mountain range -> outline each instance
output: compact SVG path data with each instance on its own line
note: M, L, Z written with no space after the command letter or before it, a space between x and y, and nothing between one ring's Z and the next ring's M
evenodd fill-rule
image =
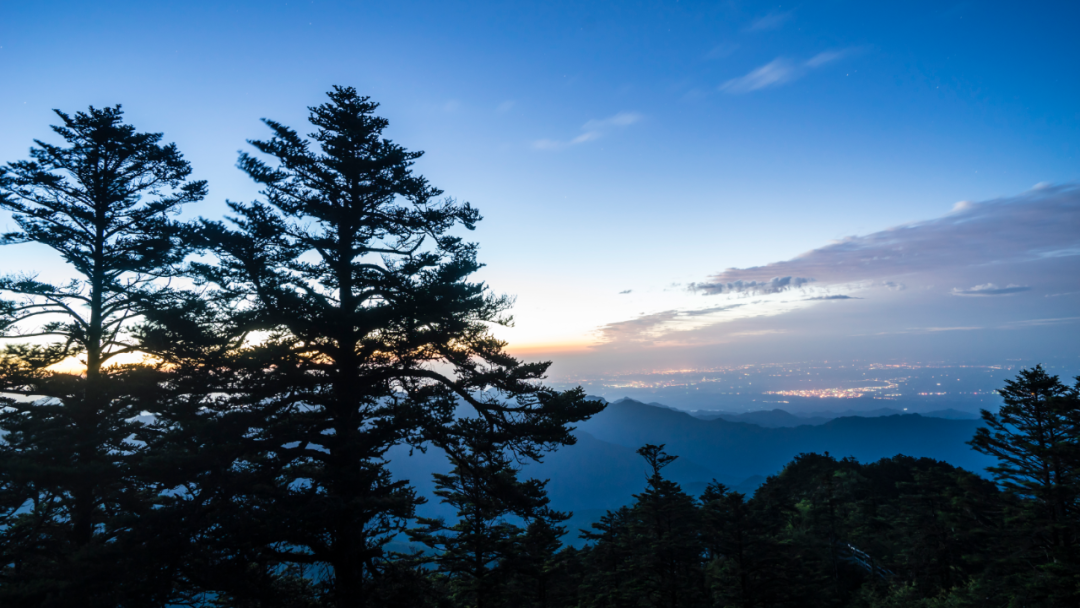
M628 504L645 485L647 466L636 450L644 444L665 444L667 453L680 457L664 473L693 495L697 496L712 479L750 495L768 476L778 473L796 454L812 452L830 454L837 458L852 457L864 463L900 454L937 459L981 474L994 461L965 445L981 422L973 419L948 419L916 414L895 414L872 417L848 416L794 426L775 424L775 420L802 419L781 410L761 413L762 424L716 418L707 420L671 408L624 399L614 402L590 420L580 423L574 433L577 443L547 455L543 462L525 465L521 476L550 479L547 487L553 508L577 513L569 525L574 532L584 520L594 521L606 510ZM431 501L420 508L423 515L452 518L454 514L434 498L431 472L446 472L451 468L443 455L432 449L425 453L398 448L388 454L395 477L407 479Z

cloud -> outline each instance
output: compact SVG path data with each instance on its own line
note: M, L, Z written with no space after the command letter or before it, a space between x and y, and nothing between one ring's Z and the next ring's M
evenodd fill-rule
M670 323L680 313L674 309L663 312L640 316L634 319L607 324L599 328L598 332L602 342L640 342L650 338L656 329Z
M502 114L508 112L515 106L516 102L512 100L508 100L500 103L496 108L496 112Z
M607 130L613 127L625 127L639 122L644 117L640 114L635 112L621 112L605 119L595 120L589 120L583 125L582 129L588 132L595 132Z
M838 50L834 51L825 51L818 54L805 62L805 65L810 68L818 68L841 58L848 54L848 50Z
M730 310L743 306L743 304L733 304L729 305L719 306L702 309L683 311L680 314L690 317L706 315L712 314L718 312Z
M793 80L800 76L796 66L784 58L777 58L771 62L756 69L744 76L729 80L720 86L720 90L729 93L743 93L780 85Z
M758 352L784 357L797 350L820 357L822 353L891 353L902 347L908 351L974 357L995 353L1030 353L1031 349L1060 350L1075 341L1080 295L1080 185L1046 186L1004 199L964 203L934 219L899 226L830 243L788 260L751 268L732 268L665 293L657 312L608 323L596 329L597 351L644 357L655 349L691 349L679 352L717 353L716 345L737 345L740 353ZM850 305L823 303L859 299L857 316ZM1028 292L1062 295L1058 297L1023 297ZM707 294L711 307L701 307L701 294Z
M747 281L739 280L724 282L691 283L688 288L692 291L703 291L706 295L735 293L750 294L772 294L802 287L815 279L809 278L786 276L782 277L773 277L766 281L753 280Z
M619 295L623 295L632 293L632 290L628 289L619 292Z
M599 139L611 131L624 128L639 122L644 118L642 114L624 111L603 119L593 119L586 122L582 127L583 132L577 136L568 140L559 140L543 139L533 142L533 147L542 150L555 150L577 145Z
M746 29L746 31L754 32L774 30L779 28L794 17L794 11L781 11L773 10L767 14L754 20Z
M721 91L733 94L739 94L782 85L801 78L811 71L836 61L849 54L849 50L836 50L824 51L805 61L797 62L783 57L779 57L768 63L753 70L746 75L728 80L719 87Z
M601 327L597 331L601 342L605 344L650 343L656 340L659 336L669 333L673 330L686 332L714 322L707 317L740 307L744 304L731 304L692 310L670 310L649 314L643 314L634 319L610 323Z
M863 236L854 236L808 252L790 260L744 269L730 268L711 277L706 285L749 284L780 276L805 277L827 284L890 279L883 284L893 289L895 277L912 273L993 264L1071 257L1080 254L1080 186L1068 185L1031 190L1018 196L979 203L969 203L938 219L902 225Z
M1003 288L999 287L993 283L986 283L988 284L979 285L969 289L963 289L954 288L951 294L959 296L996 296L1011 295L1032 289L1027 286L1013 285L1009 285Z

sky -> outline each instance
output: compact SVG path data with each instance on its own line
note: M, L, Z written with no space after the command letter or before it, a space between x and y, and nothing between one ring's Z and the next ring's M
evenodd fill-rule
M24 159L34 138L49 140L53 108L70 111L122 103L129 123L175 142L210 188L208 199L185 210L185 217L221 218L227 200L253 200L258 190L234 165L247 140L266 137L265 117L303 130L307 112L334 85L351 85L380 104L394 142L426 153L415 168L449 195L477 206L485 218L469 237L480 244L481 278L496 293L516 296L514 327L494 330L523 358L554 360L553 375L826 359L996 362L1007 359L1080 361L1080 43L1077 3L657 2L122 2L3 2L0 8L0 162ZM0 252L0 272L37 271L45 278L66 272L53 255L30 244Z

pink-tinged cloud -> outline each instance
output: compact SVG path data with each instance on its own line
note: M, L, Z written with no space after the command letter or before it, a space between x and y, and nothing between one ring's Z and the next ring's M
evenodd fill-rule
M1080 255L1080 185L1039 188L1017 196L980 203L960 203L950 214L937 219L903 225L867 235L853 237L810 251L790 260L744 269L730 268L695 286L707 293L727 293L742 285L766 284L777 281L776 277L796 277L823 285L887 279L910 274L953 268L1028 261ZM990 287L956 290L972 296L981 291L990 296Z

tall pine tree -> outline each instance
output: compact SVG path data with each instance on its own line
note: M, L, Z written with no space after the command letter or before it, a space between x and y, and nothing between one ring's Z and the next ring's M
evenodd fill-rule
M1043 594L1059 605L1076 604L1080 599L1080 506L1080 380L1076 387L1069 387L1038 365L1034 368L1021 370L1015 380L1007 380L1005 388L1000 390L1004 403L997 413L982 410L984 426L979 428L969 444L977 451L998 458L998 465L987 468L1007 493L1022 500L1023 508L1016 513L1013 525L1023 530L1028 538L1027 561L1037 565L1033 573L1028 573L1034 598Z
M182 205L200 200L206 193L205 182L189 180L191 169L174 144L161 145L162 134L136 132L118 106L70 114L56 112L62 123L52 129L65 142L59 146L36 140L29 160L7 164L0 179L0 207L10 212L20 230L2 236L2 244L36 243L59 253L73 279L60 283L46 283L30 273L0 277L0 336L9 343L0 362L0 391L11 396L0 415L0 509L0 597L4 605L117 605L125 573L116 567L118 540L146 507L149 497L131 468L141 446L130 439L138 429L139 400L154 383L142 366L114 364L117 355L138 351L128 331L162 292L159 280L187 251L180 226L168 217ZM66 373L49 368L75 356L82 371Z
M468 281L477 268L476 246L461 239L459 230L472 229L480 217L475 208L444 197L411 167L420 156L381 137L388 121L373 114L378 106L351 88L334 87L327 103L309 109L314 132L307 138L270 119L271 139L250 142L262 156L242 155L238 166L262 186L263 201L229 204L234 215L229 224L206 222L201 231L217 262L194 266L197 274L215 290L207 297L229 313L218 331L251 338L229 359L234 371L222 385L205 389L219 396L203 415L244 419L230 441L238 448L215 466L232 471L205 508L242 513L243 529L221 545L263 546L260 571L288 564L310 565L319 571L328 598L337 606L364 606L384 564L384 543L405 529L419 499L406 481L392 478L385 455L393 445L428 441L443 447L458 445L460 406L491 427L491 441L526 458L539 458L545 450L573 441L566 424L589 416L600 408L579 392L558 393L539 384L548 364L518 362L489 331L491 325L508 323L508 299L491 295L483 284Z

